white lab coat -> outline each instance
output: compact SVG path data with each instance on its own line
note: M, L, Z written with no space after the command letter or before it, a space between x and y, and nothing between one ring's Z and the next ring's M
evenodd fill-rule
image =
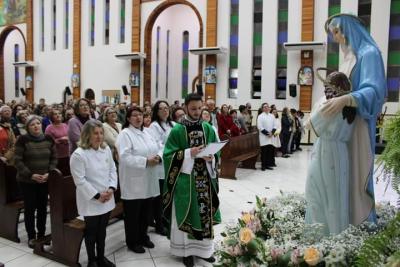
M170 125L164 122L161 122L161 126L165 129L163 130L158 122L154 121L155 122L152 122L149 128L148 127L149 132L152 136L159 146L160 150L159 153L162 155L166 141L167 141L169 135L172 128ZM160 164L155 167L155 176L159 179L165 179L165 175L164 168L163 164ZM175 122L172 122L173 126L175 125Z
M264 112L258 116L257 121L257 127L259 131L259 136L260 146L271 145L273 145L273 140L272 136L268 136L262 133L262 129L263 131L264 129L270 133L271 133L273 129L278 129L278 125L276 125L276 120L274 116L270 113L266 113Z
M159 146L146 128L143 131L130 125L128 128L123 129L117 138L116 145L119 156L119 174L121 194L121 198L125 200L146 199L160 195L158 179L155 174L155 166L151 167L146 167L147 159L148 156L159 155L162 159L162 153L161 156Z
M115 204L114 195L108 202L102 203L93 198L98 193L104 192L109 189L109 187L117 188L118 182L117 174L115 165L110 148L108 146L105 148L100 148L96 150L92 149L87 149L77 148L70 157L70 167L76 188L76 201L79 215L84 216L93 216L105 214L115 208Z

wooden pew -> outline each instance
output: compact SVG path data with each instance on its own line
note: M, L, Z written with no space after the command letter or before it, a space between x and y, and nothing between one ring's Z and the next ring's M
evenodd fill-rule
M76 204L76 188L72 176L63 176L61 172L57 169L50 172L49 181L50 211L51 227L51 236L47 237L47 239L37 243L34 249L34 253L69 266L80 266L79 259L80 249L84 234L85 222L77 218L78 214ZM122 202L117 202L116 208L111 212L111 219L122 215L123 211ZM43 249L43 245L51 240L52 246L52 251L48 252Z
M2 217L0 221L0 237L16 242L20 242L18 235L18 224L21 210L24 206L22 194L19 187L18 183L16 179L17 170L12 166L7 165L0 160L0 213Z
M258 132L251 132L244 135L233 137L229 139L229 143L222 149L221 156L221 169L219 177L222 178L236 179L235 173L238 166L239 162L241 162L241 168L254 169L256 164L257 158L260 152L260 148Z

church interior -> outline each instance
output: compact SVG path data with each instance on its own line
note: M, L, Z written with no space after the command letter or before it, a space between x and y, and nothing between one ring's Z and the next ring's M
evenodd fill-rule
M400 266L400 29L400 0L1 0L0 5L0 245L0 266L54 267L59 266L140 266L144 267L191 266L250 267L261 266Z

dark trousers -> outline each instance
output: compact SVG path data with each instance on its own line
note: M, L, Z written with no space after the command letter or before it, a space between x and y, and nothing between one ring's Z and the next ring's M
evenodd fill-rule
M163 214L162 207L162 195L163 191L164 181L163 179L159 179L160 195L154 198L153 199L153 216L155 221L155 225L156 231L162 231L164 227L163 223L162 212Z
M267 167L272 167L275 165L274 146L272 145L264 145L266 146L261 146L261 163L262 169L265 169Z
M138 245L142 245L149 240L149 236L147 234L147 230L148 226L152 213L151 208L150 208L153 202L153 198L149 198L145 199L123 200L124 212L124 219L126 242L128 249Z
M36 238L35 223L35 212L37 212L36 217L36 226L38 235L37 236L39 239L45 235L46 225L47 210L48 192L48 187L47 183L40 184L38 183L20 183L21 189L23 195L24 201L24 217L25 225L28 236L28 240Z
M106 234L106 230L111 212L109 212L104 214L95 216L84 216L85 224L86 224L85 229L84 238L88 256L88 261L91 262L96 261L96 251L97 253L97 258L100 259L104 258L105 244Z
M300 148L301 138L301 132L299 132L301 131L297 132L295 146L296 144L296 149L299 149Z
M290 139L290 132L286 133L282 133L281 136L281 150L283 154L284 155L289 153L291 151L288 151L288 146Z

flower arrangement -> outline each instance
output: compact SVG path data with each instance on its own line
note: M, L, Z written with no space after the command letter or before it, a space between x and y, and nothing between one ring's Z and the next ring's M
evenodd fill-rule
M256 197L257 203L255 209L248 212L244 212L238 222L227 226L222 234L223 239L217 246L217 254L219 261L215 266L226 267L265 266L352 266L355 262L356 256L367 237L377 235L395 216L397 209L386 204L377 206L377 213L379 217L377 225L366 223L356 227L351 226L338 235L324 236L321 230L321 225L315 224L309 225L305 224L305 209L306 205L304 195L296 193L282 193L277 197L269 200ZM397 250L400 250L400 243L397 243Z

